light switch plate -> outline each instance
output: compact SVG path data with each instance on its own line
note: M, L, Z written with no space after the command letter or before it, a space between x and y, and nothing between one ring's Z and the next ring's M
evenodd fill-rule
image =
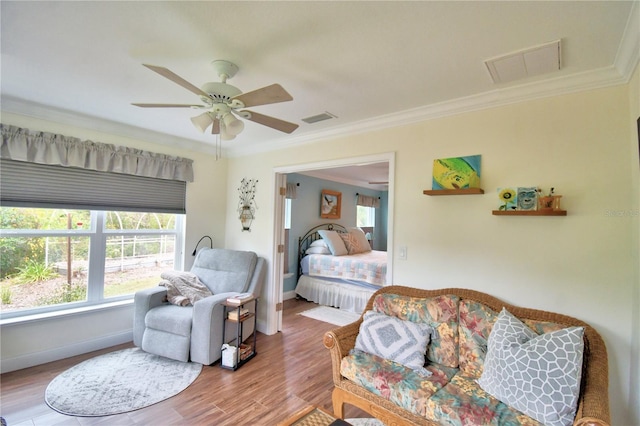
M399 252L398 257L400 260L406 260L407 258L407 246L400 246L399 248Z

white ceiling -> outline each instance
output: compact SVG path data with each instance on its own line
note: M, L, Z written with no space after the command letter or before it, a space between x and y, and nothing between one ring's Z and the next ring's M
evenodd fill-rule
M187 109L144 109L129 105L133 102L160 103L199 103L194 94L143 67L142 63L164 66L195 85L218 80L209 62L216 59L231 60L241 69L229 82L245 92L279 82L293 97L294 101L257 107L253 110L301 125L291 136L249 121L236 140L223 142L224 155L240 155L322 140L333 135L358 132L542 96L625 83L639 60L640 8L637 1L512 1L508 2L408 1L236 1L18 2L1 1L1 89L2 111L18 113L206 152L214 152L213 136L199 133L188 119L201 112ZM556 40L561 40L561 70L504 84L494 84L483 61ZM327 111L338 118L313 124L304 123L301 119Z

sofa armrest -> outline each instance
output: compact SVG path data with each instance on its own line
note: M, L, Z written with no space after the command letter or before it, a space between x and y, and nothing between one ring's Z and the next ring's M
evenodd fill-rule
M141 290L135 293L134 298L134 312L133 335L134 346L141 347L143 334L145 329L145 317L148 311L153 308L161 305L165 302L167 293L166 287L158 286Z
M586 324L585 329L585 358L586 366L583 370L581 387L582 387L577 409L574 426L610 426L610 415L608 395L608 357L606 347L603 340L597 331Z
M332 365L333 378L334 384L338 384L341 379L340 368L341 360L348 354L350 350L354 348L356 339L362 319L361 317L359 320L345 326L337 328L325 333L323 341L324 346L330 350Z

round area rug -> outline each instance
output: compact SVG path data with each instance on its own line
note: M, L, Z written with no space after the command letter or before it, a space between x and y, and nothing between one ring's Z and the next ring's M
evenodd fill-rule
M85 361L67 370L52 380L45 392L45 402L53 409L63 414L78 416L106 416L140 409L172 397L187 388L198 376L202 369L202 364L182 362L147 353L137 348L130 348L102 355Z

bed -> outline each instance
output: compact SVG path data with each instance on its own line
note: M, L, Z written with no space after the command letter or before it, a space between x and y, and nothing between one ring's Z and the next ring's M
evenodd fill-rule
M299 265L297 285L295 291L298 296L318 304L336 307L347 311L361 313L370 297L374 292L386 284L387 266L387 252L371 250L367 241L366 251L349 254L350 249L339 255L330 254L325 248L328 234L350 234L358 236L362 231L357 228L351 228L347 229L341 225L333 223L329 223L316 226L307 231L305 235L299 238L298 247L298 259ZM351 237L343 237L344 246L357 247L357 241L350 245Z

